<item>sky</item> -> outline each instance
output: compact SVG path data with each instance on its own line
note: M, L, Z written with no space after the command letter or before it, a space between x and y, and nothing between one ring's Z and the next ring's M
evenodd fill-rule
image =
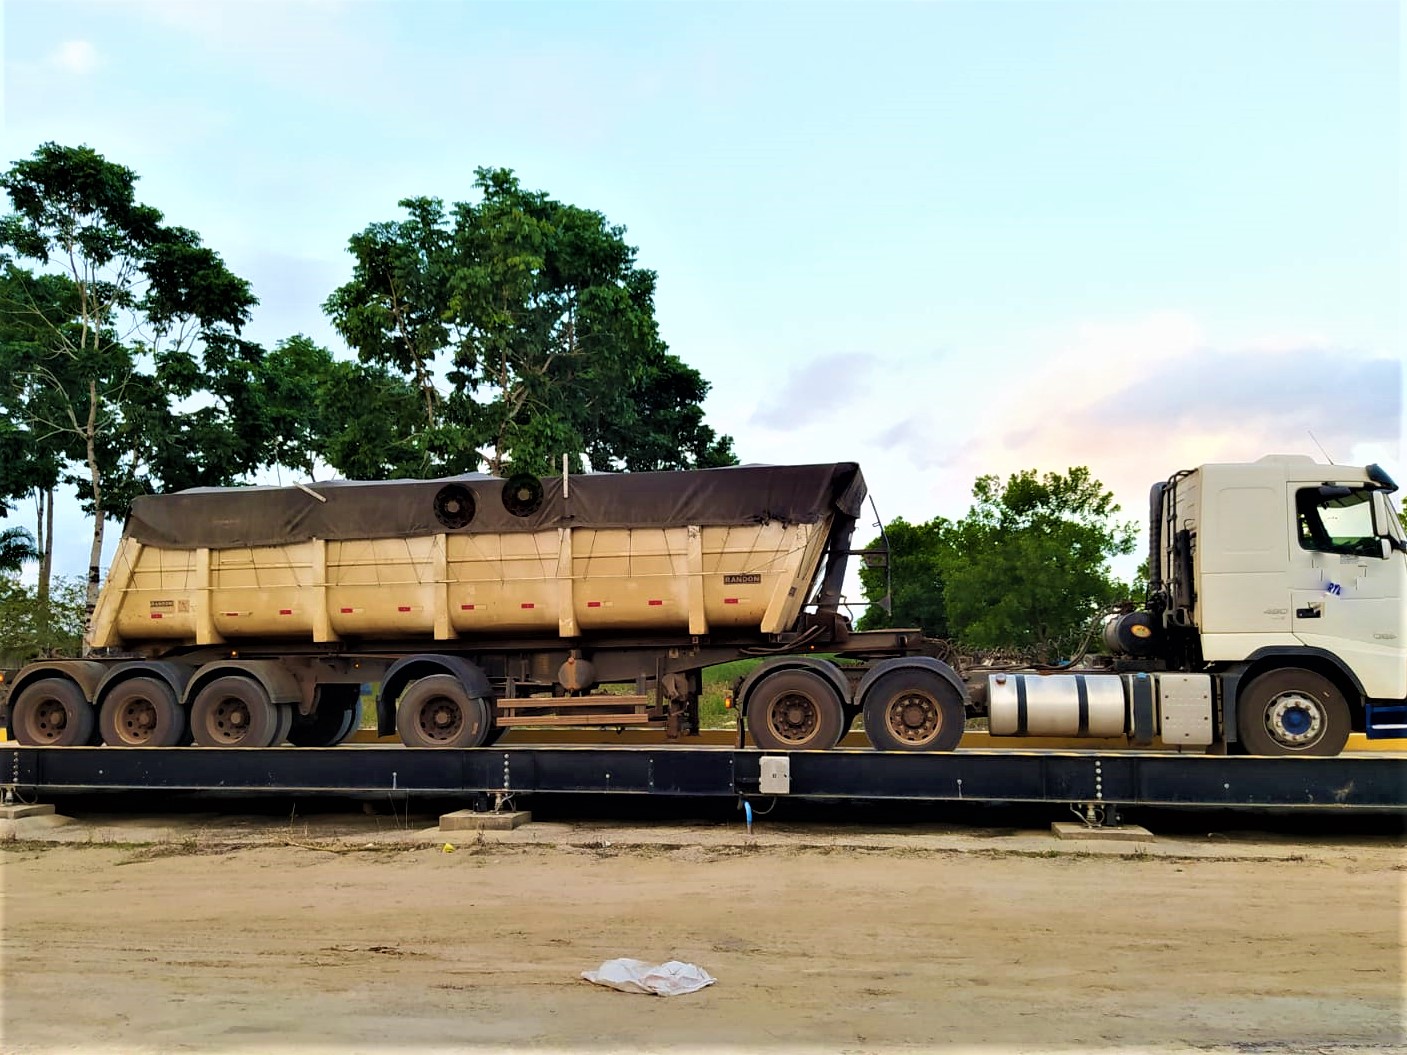
M138 197L204 237L262 300L245 335L269 345L299 331L346 353L319 306L352 271L346 240L372 222L396 218L403 196L471 200L476 166L514 168L525 186L606 214L659 277L657 319L669 347L713 384L705 410L745 463L860 462L882 519L963 515L977 475L1086 466L1116 494L1128 519L1143 520L1149 483L1199 463L1295 452L1357 465L1376 460L1402 481L1401 28L1396 2L1102 2L501 4L312 0L302 3L8 1L4 6L3 157L10 164L46 141L88 145L139 173ZM84 570L91 530L74 507L61 510L58 572Z

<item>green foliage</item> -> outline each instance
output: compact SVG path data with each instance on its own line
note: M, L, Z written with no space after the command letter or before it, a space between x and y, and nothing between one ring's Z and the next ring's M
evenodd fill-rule
M415 474L425 462L425 450L417 444L427 433L404 426L417 418L419 395L413 386L380 365L340 361L306 336L299 335L281 342L264 357L260 395L270 434L268 460L312 478L320 464L330 466L348 479L382 479Z
M257 465L267 433L251 394L261 350L237 337L256 301L249 288L189 229L167 225L160 211L135 201L135 173L88 148L47 143L0 176L15 211L0 220L0 377L5 379L6 446L28 443L34 455L0 474L0 493L12 497L28 488L46 492L62 480L76 487L86 512L94 518L92 602L105 518L122 515L135 492L226 482Z
M369 382L382 387L393 377L418 396L417 414L409 415L403 391L395 394L396 428L420 462L396 470L424 474L470 470L554 472L559 454L568 453L579 468L584 455L595 469L643 470L733 464L732 442L705 425L700 404L709 387L699 374L667 351L654 318L655 274L635 266L635 251L600 213L557 202L541 192L526 191L509 170L477 170L478 203L456 203L449 212L438 198L403 199L404 220L370 225L348 243L356 262L351 280L332 294L324 308L363 364L385 371Z
M897 519L889 528L894 589L894 617L886 620L873 605L860 626L921 625L930 636L951 636L970 649L1017 651L1044 662L1067 654L1080 643L1093 617L1109 604L1133 596L1133 589L1111 577L1109 559L1132 552L1137 526L1115 520L1120 507L1084 466L1064 474L1023 471L1003 481L991 474L977 479L972 492L976 503L962 519L952 523L941 518L916 526ZM882 570L861 569L867 599L874 601L884 594Z
M887 613L877 604L872 603L857 626L862 630L890 627L921 627L927 637L948 638L950 631L944 601L945 593L942 566L944 552L952 525L940 517L926 523L914 525L900 518L886 526L884 536L870 543L867 550L881 550L888 542L888 566L864 564L860 570L860 579L866 597L874 601L882 599L892 583L891 611Z
M0 529L0 573L18 572L24 563L38 559L33 536L25 529L18 527Z
M81 645L85 612L85 584L78 578L55 579L47 608L39 598L37 589L23 584L13 576L0 574L0 666L14 667L48 655L77 655Z
M1093 617L1103 608L1125 597L1126 588L1110 576L1108 560L1133 551L1137 527L1114 520L1119 509L1112 496L1084 467L1074 467L1066 474L1025 471L1010 476L1004 484L994 475L980 477L973 488L976 505L955 525L952 555L945 565L949 622L961 642L980 649L1016 648L1040 660L1055 659L1077 646Z

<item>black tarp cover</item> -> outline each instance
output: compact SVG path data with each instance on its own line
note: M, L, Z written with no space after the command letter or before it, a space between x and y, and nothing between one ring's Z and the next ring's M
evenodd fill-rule
M532 532L564 526L604 528L744 525L767 522L814 523L834 511L857 517L867 491L856 463L796 466L747 466L690 471L576 475L569 477L568 497L564 499L562 477L544 478L542 506L528 516L513 515L501 500L505 481L477 474L436 480L336 481L289 487L200 488L169 494L136 497L124 534L143 543L166 548L215 548L279 545L317 539L339 540L410 537L442 533ZM437 518L434 499L448 485L457 485L473 492L476 513L466 526L450 529Z

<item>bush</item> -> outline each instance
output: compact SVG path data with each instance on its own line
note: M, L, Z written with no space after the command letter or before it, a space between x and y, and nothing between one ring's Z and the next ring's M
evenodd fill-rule
M0 667L17 667L36 659L55 655L76 656L80 654L85 621L85 589L79 578L57 578L53 581L47 610L41 605L36 588L22 584L16 576L0 575Z

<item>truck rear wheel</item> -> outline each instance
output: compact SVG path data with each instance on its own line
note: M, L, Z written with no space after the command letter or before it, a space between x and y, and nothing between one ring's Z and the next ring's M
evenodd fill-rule
M900 669L880 676L868 690L863 701L864 729L871 744L879 751L950 751L957 747L963 734L965 722L965 709L961 694L943 678L926 669Z
M433 675L414 682L401 698L397 710L397 731L403 743L412 747L441 748L469 748L482 746L489 736L491 725L489 709L485 701L470 696L458 679L450 675Z
M1347 741L1351 728L1349 708L1343 693L1330 681L1317 673L1301 668L1281 668L1256 677L1238 699L1236 724L1242 744L1250 754L1272 756L1296 755L1313 756L1335 756L1341 752Z
M842 735L844 726L844 706L836 690L826 678L812 670L788 669L766 677L751 692L746 705L746 714L755 746L765 750L823 750L835 747Z
M113 746L136 747L162 747L179 745L187 736L187 717L170 686L162 679L155 677L134 677L119 684L107 693L99 712L98 726L104 743Z
M17 742L27 746L85 746L91 741L95 721L94 710L76 684L64 678L45 678L24 686L12 706L12 726Z
M253 747L262 748L272 746L283 729L283 712L273 703L264 687L254 679L237 674L215 679L199 691L191 708L192 731L197 745L215 747Z

